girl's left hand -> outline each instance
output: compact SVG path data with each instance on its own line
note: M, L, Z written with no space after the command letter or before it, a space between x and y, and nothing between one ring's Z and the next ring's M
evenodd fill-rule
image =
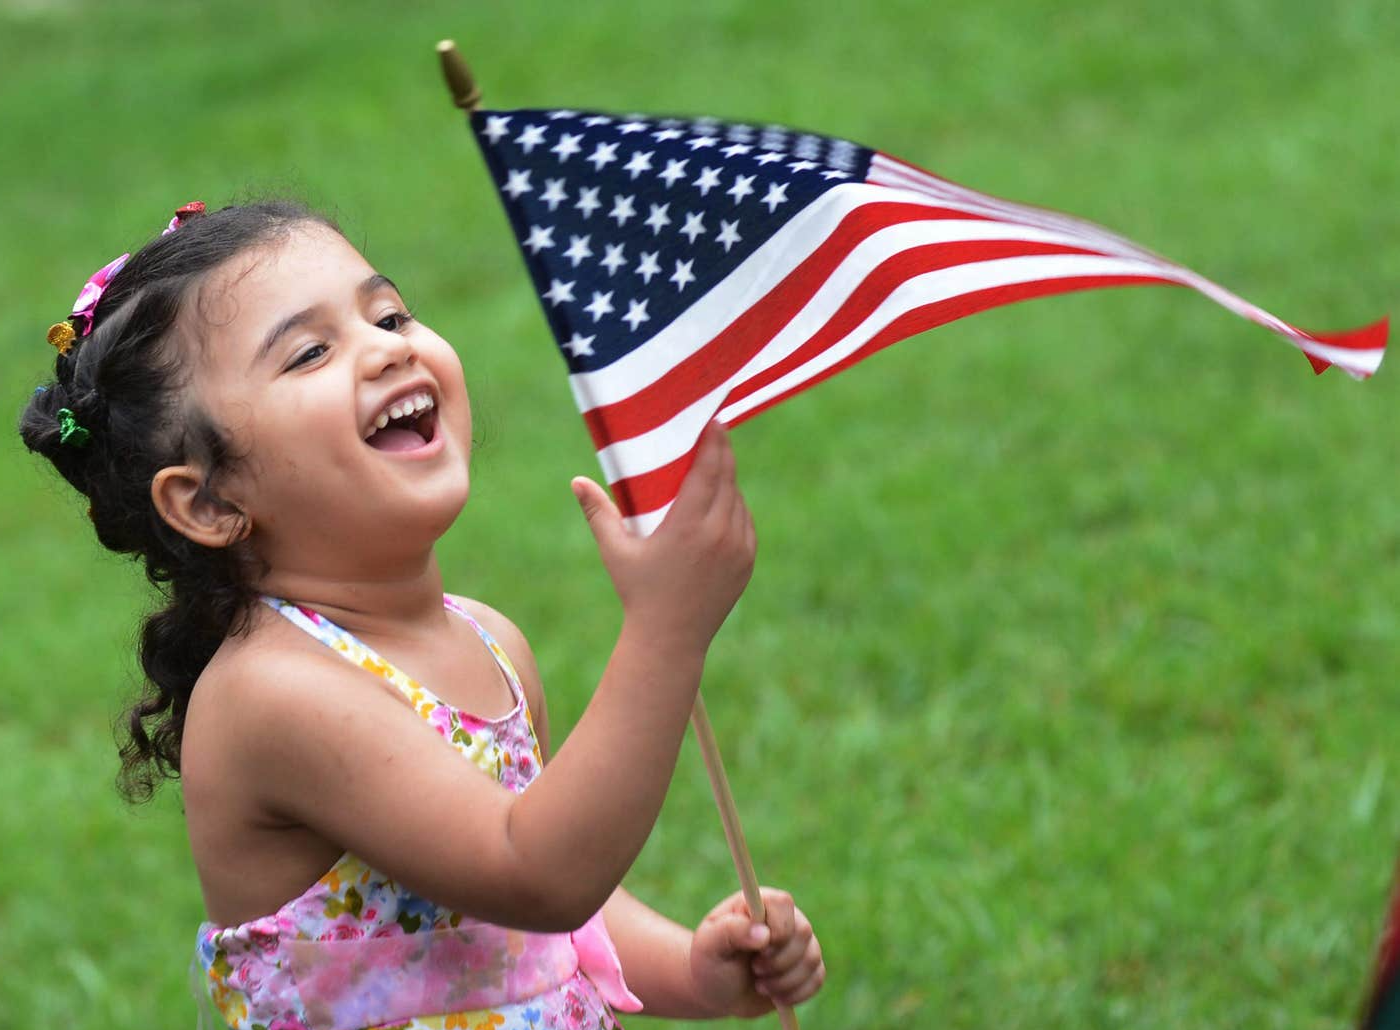
M809 922L788 893L770 888L761 889L767 924L754 922L741 892L722 900L700 923L692 938L690 957L691 974L700 1000L719 1015L754 1017L770 1011L776 1003L791 1007L813 996L826 978L820 945Z

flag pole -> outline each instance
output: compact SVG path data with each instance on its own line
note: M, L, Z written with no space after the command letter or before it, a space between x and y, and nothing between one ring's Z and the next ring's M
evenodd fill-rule
M749 911L754 921L765 922L766 914L752 860L743 833L736 805L730 789L715 735L702 698L697 691L691 717L691 722L710 782L726 839ZM470 114L480 106L482 95L468 66L452 40L442 40L436 46L442 71L455 105ZM795 1013L791 1008L779 1005L777 1010L782 1030L800 1030Z

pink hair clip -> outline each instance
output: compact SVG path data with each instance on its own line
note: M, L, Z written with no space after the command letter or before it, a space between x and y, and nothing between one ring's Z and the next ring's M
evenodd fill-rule
M91 331L94 310L109 283L121 269L129 258L130 254L123 254L93 274L85 284L74 304L70 317L79 337L85 337Z

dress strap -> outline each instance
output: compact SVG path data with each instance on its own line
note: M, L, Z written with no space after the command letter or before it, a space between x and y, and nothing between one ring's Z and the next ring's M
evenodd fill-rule
M262 601L295 625L355 664L393 684L420 715L428 719L435 709L453 707L348 631L314 610L280 599L264 595ZM479 719L484 723L498 722L513 716L523 703L524 693L519 677L504 651L491 636L464 608L459 599L444 594L444 607L463 618L472 626L492 655L507 681L515 702L513 710L498 719Z

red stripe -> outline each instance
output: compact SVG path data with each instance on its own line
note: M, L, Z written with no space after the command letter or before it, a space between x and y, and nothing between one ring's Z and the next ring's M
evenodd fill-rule
M666 371L661 377L624 399L583 412L583 417L597 450L652 429L727 381L797 313L858 244L883 228L902 223L929 220L988 220L981 216L925 204L898 202L873 202L849 212L830 235L783 280L700 349Z
M1098 288L1150 284L1181 285L1173 280L1147 275L1103 275L1076 277L1006 285L969 293L911 310L892 322L856 351L831 367L824 369L786 391L729 420L727 424L732 427L750 419L770 407L834 375L877 351L911 336L975 313L1015 302L1063 293Z
M1015 240L995 240L921 245L893 255L874 268L831 318L799 348L779 362L739 384L725 399L725 404L741 400L801 366L851 333L901 285L919 275L955 266L1015 257L1057 254L1098 254L1086 248L1064 244Z
M729 426L736 426L778 403L821 382L879 350L908 337L975 313L999 306L1033 298L1096 288L1149 284L1182 285L1174 281L1147 275L1099 275L1011 284L968 293L910 310L892 322L851 355L754 408L727 421ZM610 483L621 512L630 516L660 509L673 499L694 457L693 447L687 454L659 468Z
M1349 350L1370 350L1383 348L1387 345L1389 320L1387 316L1368 326L1350 331L1321 333L1299 330L1304 333L1311 339L1331 346ZM1316 373L1320 374L1333 364L1327 360L1311 355L1306 355ZM1360 372L1369 378L1370 372Z

